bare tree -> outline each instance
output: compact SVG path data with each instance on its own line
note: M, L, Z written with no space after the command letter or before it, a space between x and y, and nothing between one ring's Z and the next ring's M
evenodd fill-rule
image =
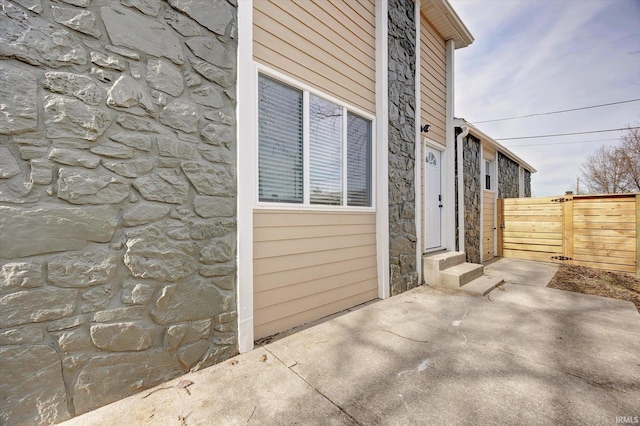
M627 175L627 186L630 192L640 192L640 129L629 129L626 134L622 138L622 143L620 149L622 158Z
M617 146L603 146L587 157L580 167L582 181L587 193L613 193L640 192L640 132L636 129L628 129L621 139L621 144Z
M628 192L626 186L626 175L624 167L624 163L617 147L602 146L592 154L588 155L580 167L581 172L584 184L588 193L615 193Z

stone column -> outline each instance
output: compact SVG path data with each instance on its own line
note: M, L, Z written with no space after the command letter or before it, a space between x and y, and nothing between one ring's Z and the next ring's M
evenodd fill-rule
M414 2L410 0L389 0L388 42L389 60L389 219L390 251L390 283L392 296L401 293L418 285L418 274L416 270L416 242L415 203L415 110L416 106L415 91L415 81L416 59Z
M463 169L465 222L464 226L465 230L465 250L467 261L474 263L481 263L480 246L481 199L483 186L481 178L481 147L480 140L471 135L467 135L463 141Z

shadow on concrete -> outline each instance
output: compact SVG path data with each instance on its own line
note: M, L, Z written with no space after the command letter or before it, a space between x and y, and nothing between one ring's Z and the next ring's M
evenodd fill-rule
M616 424L616 416L640 416L640 315L631 303L528 285L506 284L483 298L422 286L392 298L372 304L281 339L223 363L183 377L150 390L72 420L67 424L185 424L222 425L245 424L277 425L302 424L316 425L547 424ZM179 379L191 379L190 395L175 386Z

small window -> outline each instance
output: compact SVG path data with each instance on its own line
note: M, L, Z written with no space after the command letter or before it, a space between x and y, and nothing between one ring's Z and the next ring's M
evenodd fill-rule
M263 202L296 203L307 203L313 205L324 205L372 207L372 122L349 111L343 107L320 97L284 84L263 75L259 75L258 135L259 151L259 200ZM308 170L304 170L305 159L308 159ZM309 134L306 141L304 134Z
M426 159L426 163L435 166L437 166L437 160L435 155L431 152L429 152Z
M493 161L491 161L485 160L485 189L488 190L492 190L493 188Z

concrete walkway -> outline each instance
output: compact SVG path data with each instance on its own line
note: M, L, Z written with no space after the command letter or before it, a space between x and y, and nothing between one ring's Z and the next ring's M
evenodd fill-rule
M534 425L616 424L619 416L640 416L640 316L632 303L544 288L553 273L542 274L542 265L501 260L487 267L490 273L497 274L501 268L512 274L507 283L483 298L423 286L307 329L210 368L187 375L69 421L67 425L151 424L156 425L411 425L523 424ZM522 268L535 271L531 280L521 277ZM181 380L191 381L187 391L178 386Z

